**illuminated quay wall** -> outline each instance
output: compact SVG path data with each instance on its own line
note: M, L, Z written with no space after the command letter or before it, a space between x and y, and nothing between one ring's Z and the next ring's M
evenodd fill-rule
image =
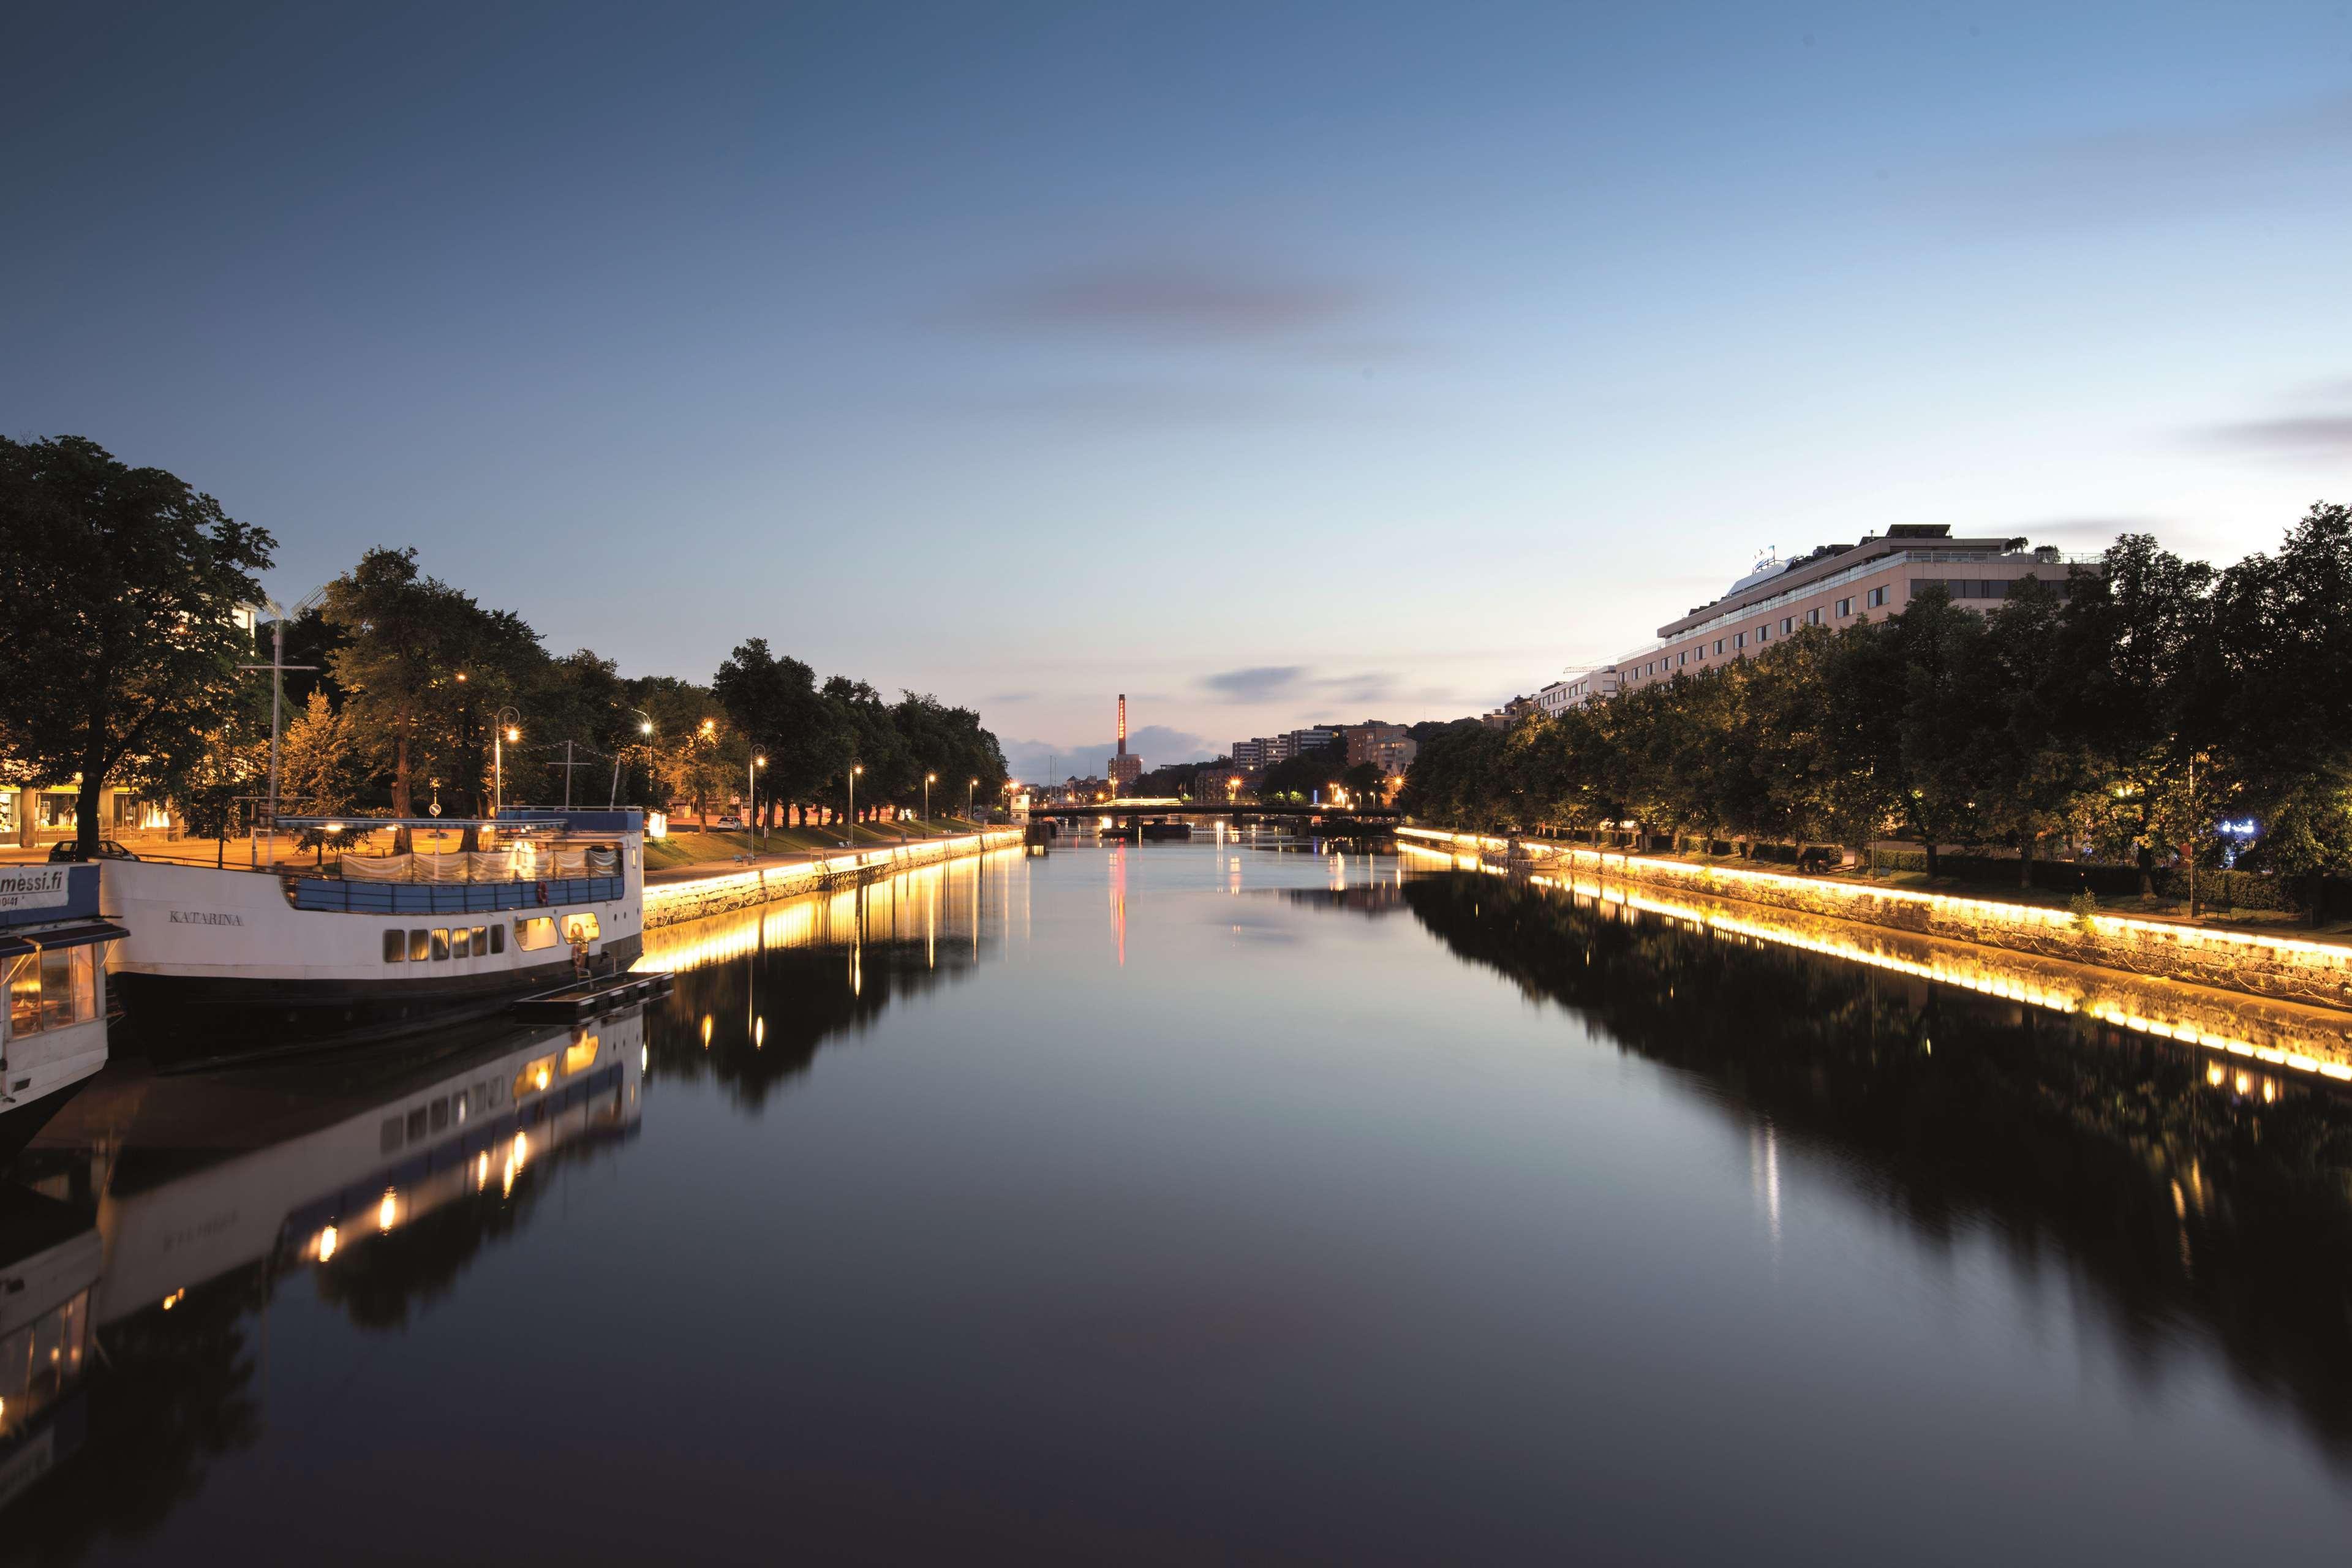
M1620 874L1621 856L1560 855L1545 870L1532 868L1536 855L1507 862L1505 841L1407 829L1399 847L1463 869L1501 874L1524 868L1534 885L1556 887L1607 908L1661 916L1728 940L1792 947L2061 1014L2078 1015L2126 1029L2337 1081L2352 1082L2352 1016L2335 1008L2242 994L2227 994L2039 952L1991 950L2002 944L1856 923L1845 917L1769 905L1727 887L1711 893L1647 884L1641 857L1632 876ZM2216 1061L2208 1071L2217 1084L2231 1069Z
M692 879L648 885L644 891L644 923L646 931L804 894L877 880L904 869L1021 844L1019 828L998 828L974 834L883 848L843 851L799 865L726 872Z
M988 853L945 861L934 859L880 880L814 891L761 908L745 908L648 931L636 970L686 973L765 951L835 948L852 952L863 943L923 941L929 944L967 942L977 931L975 908L966 902L970 878L1021 858L1017 849L992 848Z
M1511 840L1427 829L1400 828L1400 839L1536 868L1633 879L1685 895L1729 897L1748 903L2015 951L2156 978L2330 1007L2352 1008L2352 946L2105 914L2080 918L2068 910L1741 868L1709 866L1544 841Z

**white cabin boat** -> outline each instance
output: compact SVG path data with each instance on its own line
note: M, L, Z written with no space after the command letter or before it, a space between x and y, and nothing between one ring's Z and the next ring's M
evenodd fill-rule
M638 957L643 939L643 822L641 811L507 808L494 821L394 823L378 819L278 818L278 827L316 835L320 847L316 868L246 870L148 861L107 863L106 907L129 932L109 961L131 1019L152 1046L228 1038L257 1047L286 1040L397 1031L455 1015L494 1010L515 994L563 984L581 973L625 970ZM328 846L404 825L417 830L474 829L487 848L412 855L330 854Z
M121 928L100 919L100 868L94 865L52 863L0 867L0 981L5 981L5 1013L0 1013L0 1164L11 1159L60 1103L59 1096L99 1071L109 1058L106 946L126 935Z

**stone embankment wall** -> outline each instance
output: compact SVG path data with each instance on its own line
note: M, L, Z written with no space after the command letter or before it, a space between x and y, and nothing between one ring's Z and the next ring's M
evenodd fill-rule
M847 850L797 865L720 872L707 877L647 886L644 893L644 925L650 930L807 893L875 880L913 867L1022 844L1019 828L998 828L974 834L883 848Z
M2068 910L1742 868L1707 866L1538 840L1512 840L1429 829L1400 828L1402 837L1466 853L1593 876L1620 877L1690 894L1724 898L1953 941L1979 943L2137 974L2304 1004L2352 1010L2352 946L2106 914L2080 918Z

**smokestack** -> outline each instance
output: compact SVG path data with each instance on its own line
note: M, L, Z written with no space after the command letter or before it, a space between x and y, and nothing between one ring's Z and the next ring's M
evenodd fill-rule
M1118 700L1117 751L1118 755L1123 756L1127 753L1127 721L1124 693L1119 693Z

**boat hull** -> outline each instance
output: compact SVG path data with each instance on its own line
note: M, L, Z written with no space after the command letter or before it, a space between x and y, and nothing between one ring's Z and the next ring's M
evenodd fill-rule
M278 875L141 861L110 866L104 886L107 909L130 932L109 954L110 983L127 1008L126 1041L151 1057L226 1042L258 1050L292 1041L388 1035L497 1009L512 996L568 983L575 974L571 946L548 933L566 931L575 917L593 917L597 935L587 942L589 964L597 972L627 969L642 952L642 901L634 879L612 882L618 897L566 899L563 889L585 884L556 882L553 900L520 907L366 911L299 907ZM495 928L499 941L463 942L448 939ZM490 889L453 892L487 898ZM320 884L296 884L306 897ZM525 948L526 939L553 943Z
M348 978L268 979L126 973L111 977L128 1013L124 1043L149 1056L172 1056L177 1047L247 1041L257 1047L320 1039L356 1040L386 1037L500 1011L520 995L567 984L576 977L567 950L558 961L477 974L392 983ZM640 954L641 938L605 942L595 966L625 971Z

